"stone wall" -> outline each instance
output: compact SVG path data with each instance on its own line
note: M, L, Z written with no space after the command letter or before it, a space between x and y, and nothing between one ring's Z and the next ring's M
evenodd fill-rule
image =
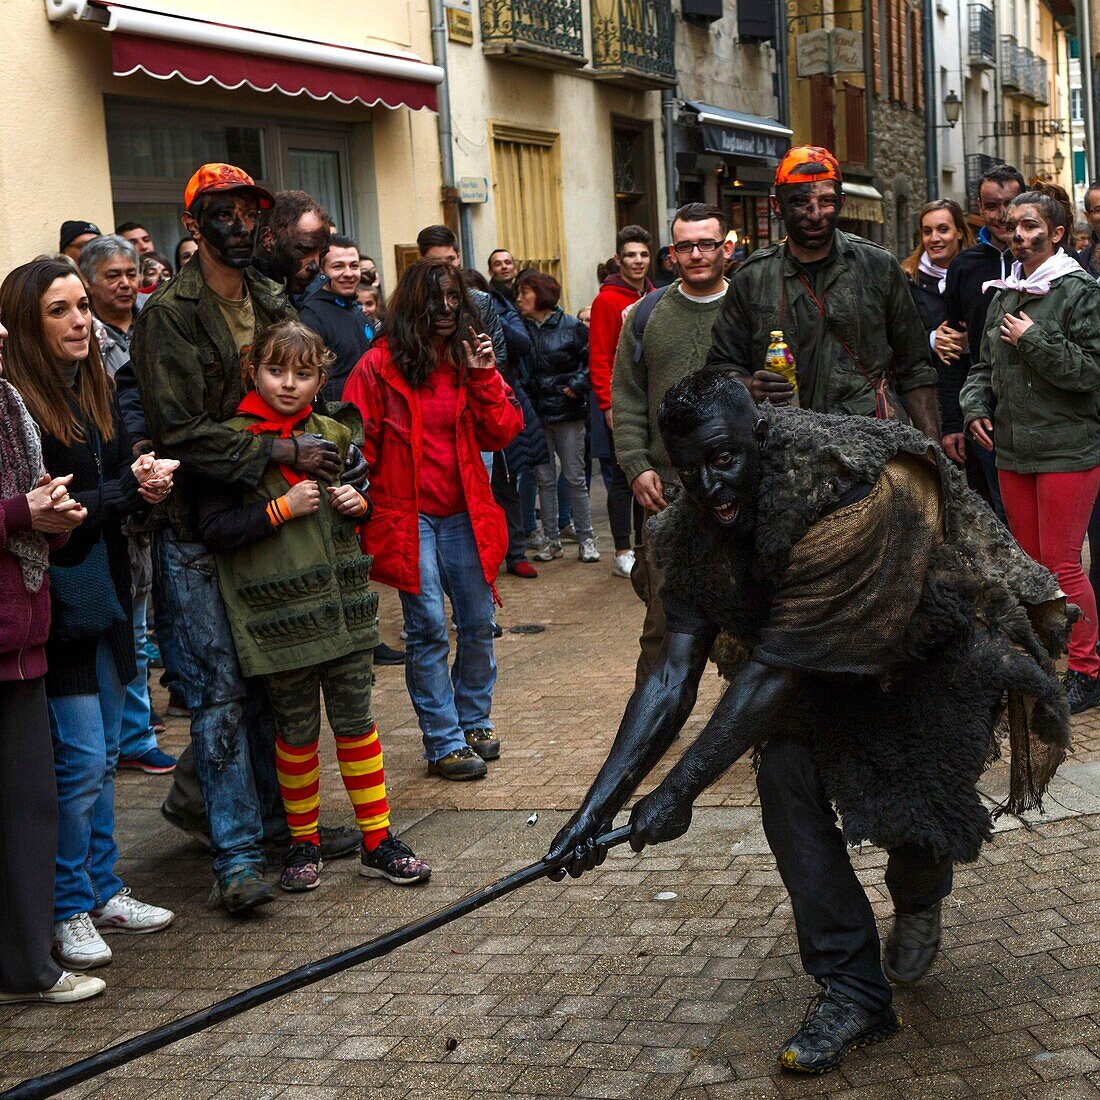
M735 0L725 0L723 17L708 26L700 26L685 22L681 17L679 0L673 0L676 25L675 52L678 84L677 95L683 98L763 116L774 116L777 109L773 83L775 68L775 52L771 44L741 43L739 39Z
M913 237L920 209L926 201L926 170L924 122L922 114L876 98L874 105L873 128L875 173L874 184L884 195L884 219L882 243L898 256L905 256L913 249ZM905 223L899 228L899 214Z

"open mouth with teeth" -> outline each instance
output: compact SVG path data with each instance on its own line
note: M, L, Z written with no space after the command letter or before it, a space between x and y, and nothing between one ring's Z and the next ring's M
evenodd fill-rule
M713 513L720 523L726 524L731 522L736 518L739 508L738 502L734 501L718 505L713 508Z

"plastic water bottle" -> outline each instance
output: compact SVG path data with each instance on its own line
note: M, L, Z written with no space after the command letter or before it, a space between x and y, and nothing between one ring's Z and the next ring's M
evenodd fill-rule
M771 330L770 335L770 342L767 350L765 362L765 369L781 375L793 385L794 391L790 404L791 407L799 407L798 386L795 361L790 349L784 339L784 334L782 330Z

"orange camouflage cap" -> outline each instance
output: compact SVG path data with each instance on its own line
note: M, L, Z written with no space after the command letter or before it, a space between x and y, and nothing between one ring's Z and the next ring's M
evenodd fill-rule
M193 175L186 186L184 196L185 209L189 212L195 199L201 194L231 190L250 190L257 198L260 209L269 210L274 206L274 197L270 192L256 184L252 177L238 167L223 163L209 163L201 166Z
M839 163L833 154L823 147L805 145L792 148L784 155L776 170L775 179L775 186L799 183L809 183L830 180L842 181L842 175Z

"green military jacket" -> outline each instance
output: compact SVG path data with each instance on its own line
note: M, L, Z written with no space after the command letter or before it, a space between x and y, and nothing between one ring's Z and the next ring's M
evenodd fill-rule
M972 365L960 395L964 423L983 417L993 420L997 467L1018 473L1069 472L1087 470L1100 464L1100 285L1082 269L1055 280L1046 296L1034 296L1008 289L1000 291L990 303L978 360ZM1018 314L1022 309L1034 323L1014 346L1000 338L1000 328L1006 312Z
M257 437L232 430L223 422L233 415L244 394L242 367L232 336L196 259L146 302L136 322L129 350L151 439L158 456L180 460L173 494L157 510L160 522L170 524L181 539L197 539L193 494L195 477L205 477L251 490L259 486L270 457L272 437ZM243 275L252 301L257 334L278 321L298 318L282 287L250 268Z
M324 663L378 645L377 593L369 589L371 558L362 553L356 535L356 522L334 511L324 490L317 513L288 520L270 536L235 551L216 554L220 585L241 667L246 676L269 675ZM267 468L257 489L244 491L243 505L279 499L291 486L274 463ZM305 432L321 435L337 445L343 463L351 438L351 430L331 419L313 414L303 426ZM242 415L227 422L224 427L237 434L244 433L254 418Z
M826 269L817 299L825 304L824 319L785 244L755 250L733 275L713 329L713 341L706 365L747 377L764 368L770 331L781 328L795 358L801 406L822 413L875 415L875 399L871 383L888 374L897 393L937 384L937 373L931 362L927 336L908 289L907 279L890 251L860 237L836 231L836 257ZM851 355L858 356L861 373Z

